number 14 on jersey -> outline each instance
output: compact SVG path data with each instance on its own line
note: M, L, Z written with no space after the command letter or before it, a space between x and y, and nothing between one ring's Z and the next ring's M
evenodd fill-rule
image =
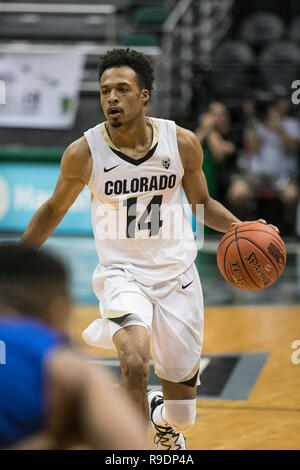
M137 219L137 197L133 197L128 199L123 202L124 205L127 209L127 219L126 234L127 238L135 238L136 230L149 230L150 237L158 234L163 222L160 217L160 212L162 201L163 195L155 195L151 200L138 220Z

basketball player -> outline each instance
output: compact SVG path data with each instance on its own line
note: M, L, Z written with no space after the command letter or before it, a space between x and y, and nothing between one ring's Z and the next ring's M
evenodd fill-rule
M35 248L6 243L0 245L0 338L5 347L5 363L0 363L0 448L13 447L17 449L65 448L78 442L94 449L147 449L147 443L143 420L126 395L114 388L110 374L99 368L91 367L76 355L69 347L65 331L71 307L68 291L66 271L61 262L51 255Z
M186 245L186 240L193 240L193 235L183 210L182 187L196 215L197 205L204 205L204 224L223 233L240 221L223 206L209 196L206 180L202 170L203 152L196 135L190 131L179 127L172 121L147 117L144 112L152 90L153 70L149 61L143 54L128 49L111 51L101 57L99 68L100 100L106 121L93 127L65 150L61 163L61 172L54 193L36 212L23 235L22 242L41 246L60 222L86 184L91 191L92 219L99 262L93 277L93 286L99 301L102 318L93 322L82 335L89 344L117 350L121 366L121 385L125 386L148 420L149 413L155 432L155 443L159 449L186 449L184 433L195 421L196 399L203 334L203 302L201 286L194 262L197 252L195 241ZM156 373L161 379L163 393L150 391L147 402L146 388L148 382L150 349L153 359ZM174 234L183 226L180 237Z

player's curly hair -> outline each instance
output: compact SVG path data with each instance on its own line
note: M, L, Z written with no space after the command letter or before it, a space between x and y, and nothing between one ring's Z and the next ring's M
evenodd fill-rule
M144 54L136 51L132 49L126 48L128 49L113 49L109 51L104 55L100 56L99 70L99 82L102 75L105 70L114 67L128 66L136 72L137 76L138 83L141 89L144 88L148 90L150 95L153 87L154 71L150 59Z

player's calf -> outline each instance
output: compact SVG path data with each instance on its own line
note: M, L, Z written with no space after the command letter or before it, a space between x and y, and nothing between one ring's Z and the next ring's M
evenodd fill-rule
M149 378L149 369L148 360L146 363L144 359L137 355L132 355L124 359L120 360L121 366L121 386L125 388L133 401L137 406L140 410L142 414L145 418L145 424L148 420L149 413L147 400L146 395L146 391Z
M144 415L146 420L148 420L148 407L146 395L146 388L148 383L149 375L150 341L148 332L146 328L139 326L128 326L130 327L123 328L116 332L113 338L119 356L121 368L121 386L126 388L133 401L135 402Z

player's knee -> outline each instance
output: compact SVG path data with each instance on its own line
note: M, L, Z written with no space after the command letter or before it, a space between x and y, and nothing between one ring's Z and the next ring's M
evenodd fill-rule
M167 414L168 422L177 432L183 432L193 426L195 421L196 415L196 398L191 400L164 400L165 405Z
M142 354L135 353L129 355L125 360L121 362L121 366L123 375L124 375L129 386L134 387L146 387L148 383L149 375L149 368L148 361L146 361Z

